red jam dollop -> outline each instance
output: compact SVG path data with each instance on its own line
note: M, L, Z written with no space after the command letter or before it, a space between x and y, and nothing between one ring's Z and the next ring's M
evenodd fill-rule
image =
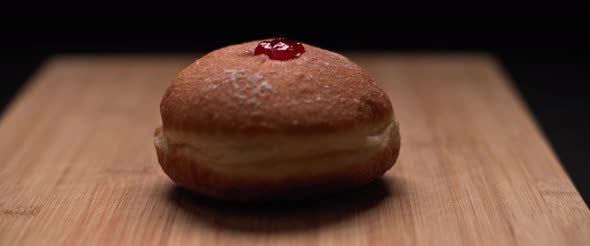
M255 50L254 55L259 55L263 54L267 55L270 59L277 60L288 60L296 58L302 55L305 51L305 49L301 43L296 41L290 40L283 38L276 38L271 41L263 41L259 43Z

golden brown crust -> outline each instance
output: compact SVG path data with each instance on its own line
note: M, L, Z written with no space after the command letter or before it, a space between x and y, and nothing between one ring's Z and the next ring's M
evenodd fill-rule
M197 163L184 152L182 148L170 144L164 148L156 144L159 163L166 174L178 185L194 192L218 199L230 201L253 202L262 202L275 200L290 199L306 197L358 186L366 184L380 177L393 166L398 156L400 148L400 141L398 129L396 128L396 137L392 137L387 147L365 162L343 167L338 167L320 174L312 175L299 175L286 178L241 176L231 172L214 169L203 163ZM159 133L159 127L156 131L156 137Z
M196 61L180 73L165 93L161 105L163 127L156 129L156 147L159 163L166 174L180 186L204 195L225 200L255 202L308 196L366 184L382 175L393 166L398 156L400 145L399 130L394 118L392 106L386 94L366 72L343 56L305 44L306 52L298 58L285 61L270 60L264 55L254 56L253 52L259 40L216 50ZM349 136L343 133L363 132L367 130L367 136L351 135L352 141L359 146L369 146L366 152L355 147L354 151L362 151L360 155L344 148L343 152L329 152L330 148L320 144L318 148L332 154L314 157L313 153L297 154L294 161L292 151L281 148L263 164L273 166L261 171L259 163L220 164L215 162L220 160L197 158L205 156L236 156L236 152L242 155L256 156L254 152L260 150L239 147L240 140L247 139L245 146L251 146L250 139L270 139L272 145L277 144L272 139L292 147L300 142L288 140L303 134L311 136ZM188 141L189 137L170 137L179 132L187 136L200 136L230 143L228 149L214 155L198 144L203 141ZM387 129L382 136L373 130ZM226 145L205 144L219 147Z
M227 134L234 133L242 135L266 133L295 134L313 134L319 132L344 130L384 120L392 116L393 110L387 95L365 71L341 55L305 44L306 51L300 58L284 61L271 60L264 55L254 56L253 52L259 41L230 46L214 51L196 61L180 73L167 90L161 104L161 112L164 129L212 134L219 133Z

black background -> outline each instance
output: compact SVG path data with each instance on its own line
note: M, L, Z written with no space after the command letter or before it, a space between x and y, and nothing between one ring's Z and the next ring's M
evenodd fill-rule
M491 52L499 57L540 124L565 167L588 204L590 197L590 174L585 155L588 149L590 117L587 85L590 81L590 34L590 8L581 1L405 1L398 2L370 1L344 2L340 1L225 1L178 1L33 1L5 2L0 5L0 62L2 77L0 92L0 109L4 109L18 90L46 57L59 53L199 52L208 51L230 44L256 39L279 36L295 39L333 50L380 51L412 52L477 51Z

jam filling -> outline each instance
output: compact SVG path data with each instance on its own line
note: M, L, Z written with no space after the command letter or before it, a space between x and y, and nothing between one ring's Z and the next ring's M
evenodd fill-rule
M266 54L270 59L277 60L288 60L296 58L302 55L305 51L305 49L301 43L296 41L290 40L283 38L276 38L271 41L263 41L259 43L255 50L254 55L259 55Z

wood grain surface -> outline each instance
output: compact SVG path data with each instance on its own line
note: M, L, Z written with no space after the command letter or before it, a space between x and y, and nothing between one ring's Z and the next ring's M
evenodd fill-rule
M66 56L50 59L7 110L0 121L0 245L346 245L590 245L590 213L519 97L495 60L489 56L474 54L400 55L388 54L357 54L350 57L367 69L380 81L391 97L401 126L402 148L398 163L381 180L361 189L312 200L254 206L225 204L197 197L175 187L158 166L153 145L153 130L160 122L158 105L164 90L179 70L188 65L197 56Z

